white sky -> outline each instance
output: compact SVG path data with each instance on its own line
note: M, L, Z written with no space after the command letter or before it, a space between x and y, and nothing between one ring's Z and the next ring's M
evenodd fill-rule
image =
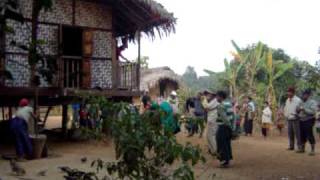
M188 65L195 67L198 74L205 75L202 69L209 69L215 71L222 71L224 68L223 59L230 57L230 51L233 50L231 43L232 38L241 47L261 41L274 48L280 48L284 49L286 53L301 60L308 60L313 66L319 57L317 53L320 45L320 0L156 0L165 6L168 11L173 12L177 20L176 33L161 39L157 37L154 41L147 39L142 39L142 56L150 56L149 67L168 66L179 74L183 73ZM130 59L135 59L137 56L137 47L131 44L124 54Z

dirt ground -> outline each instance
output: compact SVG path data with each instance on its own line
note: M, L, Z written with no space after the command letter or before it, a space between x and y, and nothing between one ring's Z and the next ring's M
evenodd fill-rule
M201 138L197 136L188 138L186 132L181 132L178 136L179 141L183 143L189 141L195 144L199 144L202 148L207 160L206 164L199 164L194 167L196 179L207 179L238 180L255 180L253 179L270 180L278 179L281 180L293 180L297 179L310 180L320 180L320 146L317 147L318 151L316 155L312 157L307 154L298 154L286 150L287 146L287 140L285 136L274 135L267 139L263 139L258 132L252 137L241 137L239 140L233 141L234 160L230 169L219 169L217 161L207 154L207 150L205 137ZM62 175L57 167L62 166L68 166L89 171L95 171L89 167L91 161L98 158L102 158L107 161L112 161L114 157L114 153L112 143L82 142L83 143L75 142L57 142L49 144L50 152L55 155L46 159L36 160L19 163L26 169L27 173L22 179L44 180L42 179L55 180L63 179ZM4 160L0 160L0 176L2 180L20 179L10 174L10 169L9 162ZM47 169L47 175L44 177L37 176L37 172ZM83 157L88 157L88 162L83 164L80 160Z

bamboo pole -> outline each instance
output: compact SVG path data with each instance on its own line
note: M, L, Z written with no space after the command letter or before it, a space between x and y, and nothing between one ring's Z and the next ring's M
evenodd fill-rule
M138 35L138 59L137 70L136 75L137 79L136 83L137 81L137 90L140 90L140 72L141 56L141 33L139 30Z

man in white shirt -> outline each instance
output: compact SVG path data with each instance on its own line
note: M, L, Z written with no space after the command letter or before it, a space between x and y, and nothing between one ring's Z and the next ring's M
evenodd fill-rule
M215 154L216 154L217 147L216 143L217 121L216 123L217 118L217 108L219 104L215 97L216 96L214 93L207 91L205 93L206 97L202 99L202 104L204 108L207 112L207 139L209 148L209 152L214 155Z
M297 110L298 108L302 102L300 98L296 96L295 95L295 89L293 88L289 88L287 94L288 92L288 98L286 101L286 103L284 109L284 115L287 121L288 126L288 130L289 146L288 150L292 151L293 150L294 150L295 139L296 139L298 150L299 151L301 151L302 147L301 139L300 126L299 118L297 116Z

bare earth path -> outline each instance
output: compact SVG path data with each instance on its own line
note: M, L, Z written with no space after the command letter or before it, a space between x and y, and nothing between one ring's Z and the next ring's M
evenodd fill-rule
M236 180L267 179L292 180L290 179L320 180L320 146L318 146L318 153L313 158L305 154L298 154L286 151L287 146L287 142L285 137L274 136L269 139L265 140L256 134L255 137L242 137L238 140L233 142L234 156L234 161L231 168L227 169L221 169L217 168L218 162L206 154L207 162L204 164L200 164L195 167L195 174L197 179L211 179ZM112 160L114 156L112 145L91 142L79 143L70 142L68 143L50 144L51 151L60 156L40 160L36 160L22 163L21 164L27 171L27 175L23 178L34 179L49 179L56 180L63 179L61 174L57 168L59 166L65 165L85 170L93 171L90 167L91 160L102 157L106 160ZM18 179L15 177L11 176L8 161L0 160L0 176L3 180ZM190 141L195 144L198 144L206 151L205 139L196 137L186 138L186 134L180 133L178 136L179 141L183 142ZM42 170L48 170L46 177L40 177L35 174ZM88 163L82 164L79 159L84 156L88 157Z

